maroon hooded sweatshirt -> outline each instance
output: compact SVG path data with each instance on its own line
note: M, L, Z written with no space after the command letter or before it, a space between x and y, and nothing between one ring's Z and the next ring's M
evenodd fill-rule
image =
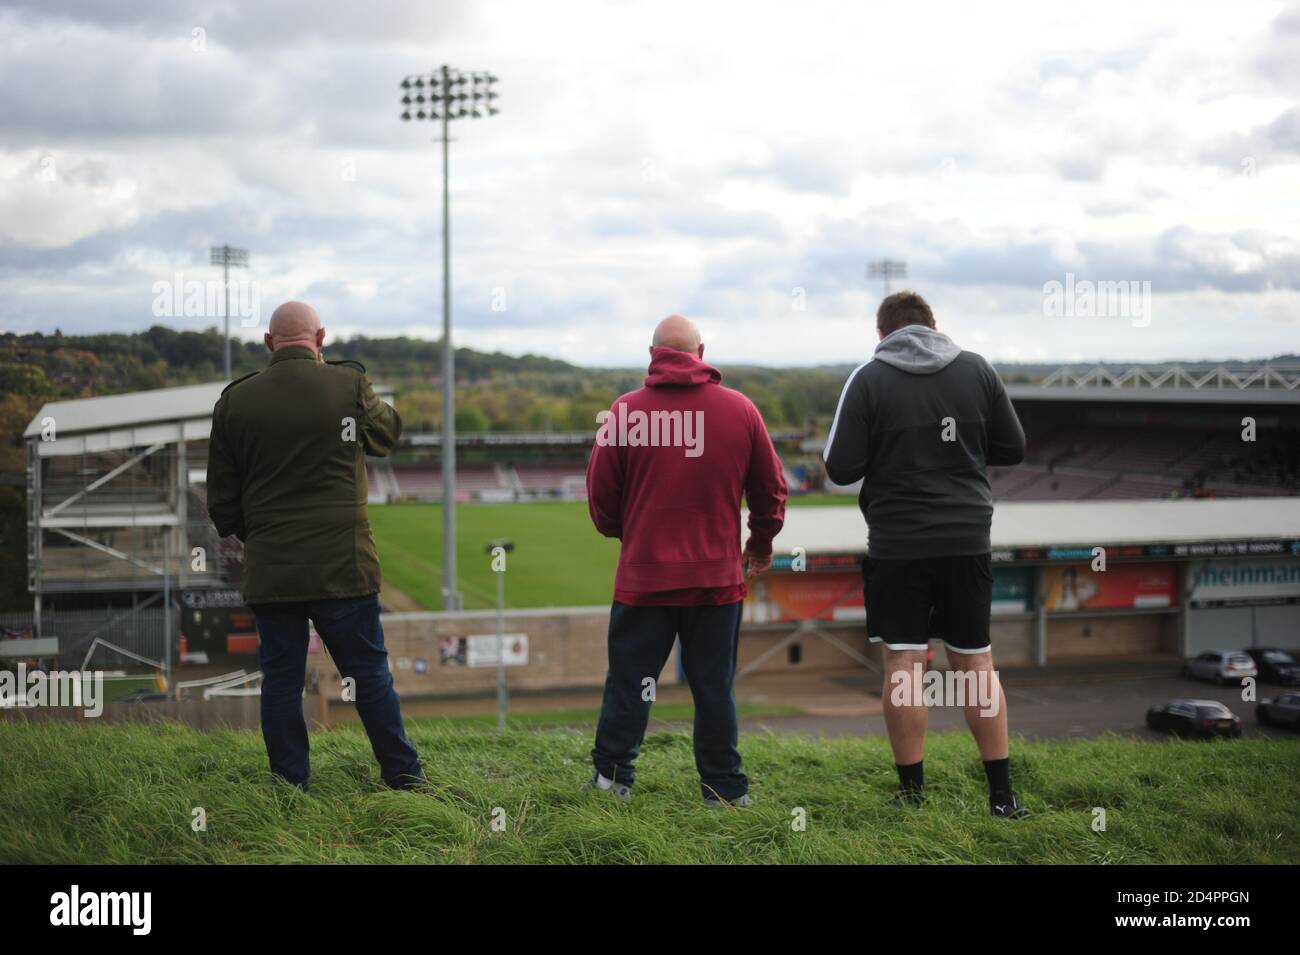
M743 494L749 509L747 552L760 557L771 554L772 541L783 525L786 491L783 470L759 411L745 395L721 385L721 372L689 353L656 346L643 388L617 398L600 427L586 473L589 509L594 525L604 536L620 538L622 544L615 581L615 600L626 604L695 606L736 602L746 596L741 560L740 509Z

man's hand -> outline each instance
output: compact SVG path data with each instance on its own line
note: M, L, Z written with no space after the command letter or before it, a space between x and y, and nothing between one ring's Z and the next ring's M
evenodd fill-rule
M759 576L768 570L771 566L772 558L771 554L764 556L757 556L746 550L743 555L743 569L746 579Z

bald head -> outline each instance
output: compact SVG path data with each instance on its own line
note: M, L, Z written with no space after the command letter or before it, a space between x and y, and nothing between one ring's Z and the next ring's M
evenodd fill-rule
M271 316L268 333L263 336L269 350L274 351L288 347L304 347L318 353L323 342L324 332L319 316L313 308L301 302L291 301L278 306Z
M703 353L699 330L691 321L680 315L671 315L660 322L655 330L652 341L652 347L663 347L694 354L701 358Z

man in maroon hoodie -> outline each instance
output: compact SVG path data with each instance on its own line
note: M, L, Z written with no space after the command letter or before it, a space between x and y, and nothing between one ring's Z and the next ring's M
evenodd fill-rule
M773 539L783 525L786 491L783 470L759 412L746 396L721 386L721 372L701 360L704 352L697 327L681 316L669 316L655 330L645 387L619 397L603 415L587 471L588 509L600 534L621 539L608 638L609 665L592 757L595 771L587 786L628 799L659 676L679 636L682 662L695 704L694 749L704 800L711 806L750 804L747 776L742 772L734 691L737 644L747 579L770 567ZM749 537L741 553L740 512L742 494L749 509Z

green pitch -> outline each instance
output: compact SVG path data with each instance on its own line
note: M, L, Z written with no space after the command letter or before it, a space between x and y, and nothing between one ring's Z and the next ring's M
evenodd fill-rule
M585 502L554 502L510 504L467 504L456 508L459 586L467 609L487 609L495 606L495 577L486 547L493 539L510 538L516 548L508 557L506 577L506 602L509 607L549 607L602 605L611 601L614 570L618 554L619 542L601 537L591 525ZM426 504L395 504L369 507L370 519L380 556L384 580L426 608L441 609L442 538L441 505Z
M495 606L495 578L485 549L489 541L500 538L513 539L516 549L509 557L506 579L506 605L517 608L607 605L611 598L619 544L598 534L590 522L586 502L550 501L511 504L465 504L457 507L458 571L466 609L489 609ZM384 581L429 610L441 610L441 505L408 503L370 506L370 519L380 556ZM855 506L853 496L807 495L790 499L791 506Z

